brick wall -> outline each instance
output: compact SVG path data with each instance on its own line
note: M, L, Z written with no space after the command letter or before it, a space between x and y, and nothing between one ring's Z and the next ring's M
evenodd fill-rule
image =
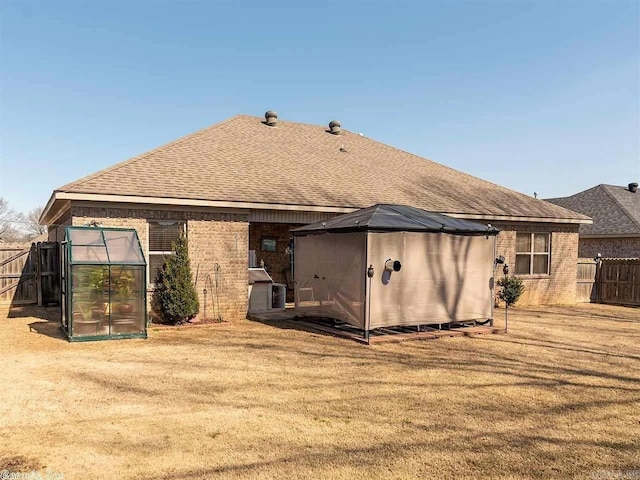
M502 230L498 237L497 246L497 255L503 255L510 266L513 274L515 265L516 232L551 233L551 247L550 275L518 276L524 281L525 291L517 305L546 304L573 304L576 300L577 265L578 251L578 226L566 225L545 225L497 223L491 223ZM500 271L497 276L501 275Z
M206 219L202 220L191 219L187 221L189 252L192 268L199 270L196 288L200 297L200 312L204 317L205 303L203 290L207 288L206 313L207 318L214 318L213 302L217 302L215 296L216 264L219 265L218 274L218 298L222 317L226 320L245 318L248 307L248 279L247 262L248 240L248 222L241 219L217 220Z
M640 257L640 238L616 238L602 239L580 238L579 243L579 256L587 258L593 258L600 252L604 258L636 258Z
M94 220L106 226L133 228L137 231L146 256L147 252L147 220L186 220L190 256L194 275L198 272L197 289L201 304L201 314L204 314L204 291L206 278L215 279L215 263L220 265L218 292L222 316L226 319L244 318L247 310L247 250L256 249L257 260L264 259L276 282L286 283L282 270L289 267L289 256L285 252L290 236L289 229L297 225L260 223L248 224L248 215L232 213L215 213L204 211L189 211L129 208L76 206L71 205L72 225L84 225ZM575 304L578 249L578 227L569 225L495 223L502 231L498 237L497 255L504 255L509 266L515 267L515 244L516 232L551 232L551 256L550 275L522 276L527 290L518 304ZM264 236L277 237L277 253L260 252L260 239ZM213 282L207 285L207 316L213 317L212 303L214 299L211 292L215 290Z
M47 229L48 231L48 241L55 242L60 242L64 241L65 237L65 230L66 226L71 225L71 214L70 210L55 221L55 225L49 225Z
M248 215L228 213L211 213L204 211L187 211L125 208L72 206L71 211L73 225L84 225L94 220L106 227L134 228L137 232L146 257L148 253L147 236L147 220L174 220L186 222L189 253L193 275L197 277L196 288L200 301L200 316L204 315L205 296L204 291L208 275L211 283L207 282L207 317L213 318L212 302L215 289L215 263L220 266L218 278L218 296L221 314L226 321L245 317L247 310L247 291L248 287L247 268L248 234Z

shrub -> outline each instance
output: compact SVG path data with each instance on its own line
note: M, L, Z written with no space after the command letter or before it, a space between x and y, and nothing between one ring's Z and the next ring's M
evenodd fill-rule
M512 276L506 276L499 279L497 285L502 288L498 295L500 299L504 301L508 307L515 304L523 293L525 289L523 282L519 278Z
M166 259L165 264L158 275L154 297L154 302L166 322L174 325L183 323L195 317L199 310L199 302L196 290L193 283L191 269L188 254L186 238L182 234L172 245L174 253Z

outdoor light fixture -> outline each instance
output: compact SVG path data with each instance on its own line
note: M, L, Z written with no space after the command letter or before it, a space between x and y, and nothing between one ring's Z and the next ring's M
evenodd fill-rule
M509 273L509 265L505 263L503 267L503 273L504 275L508 275Z
M385 270L389 271L393 271L397 272L401 270L401 262L397 260L387 259L385 262Z
M370 265L367 270L367 277L369 278L373 278L374 274L374 270L373 265Z
M594 257L594 261L596 262L598 262L602 259L602 255L601 253L596 253L598 254Z
M504 264L505 262L505 257L501 255L495 259L495 263L498 264Z

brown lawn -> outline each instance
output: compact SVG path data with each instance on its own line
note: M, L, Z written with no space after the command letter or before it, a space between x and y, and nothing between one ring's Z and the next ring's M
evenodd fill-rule
M150 331L150 339L69 344L57 335L57 324L47 322L42 310L32 309L0 316L0 471L38 471L63 474L65 479L321 478L469 478L640 478L640 309L596 305L512 310L509 335L492 335L364 346L355 342L291 328L291 323L277 327L243 320L226 324Z

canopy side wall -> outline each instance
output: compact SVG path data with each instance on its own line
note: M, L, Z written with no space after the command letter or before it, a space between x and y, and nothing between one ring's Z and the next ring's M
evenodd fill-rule
M491 280L493 275L494 249L495 236L465 236L431 233L392 232L388 233L368 233L369 258L375 272L371 284L370 329L387 326L447 323L455 321L482 320L492 317L492 301ZM384 267L386 259L399 260L402 266L399 272L385 272Z
M360 328L364 328L365 287L366 269L366 233L328 233L320 235L295 236L295 261L294 268L295 290L295 308L300 314L338 319Z

